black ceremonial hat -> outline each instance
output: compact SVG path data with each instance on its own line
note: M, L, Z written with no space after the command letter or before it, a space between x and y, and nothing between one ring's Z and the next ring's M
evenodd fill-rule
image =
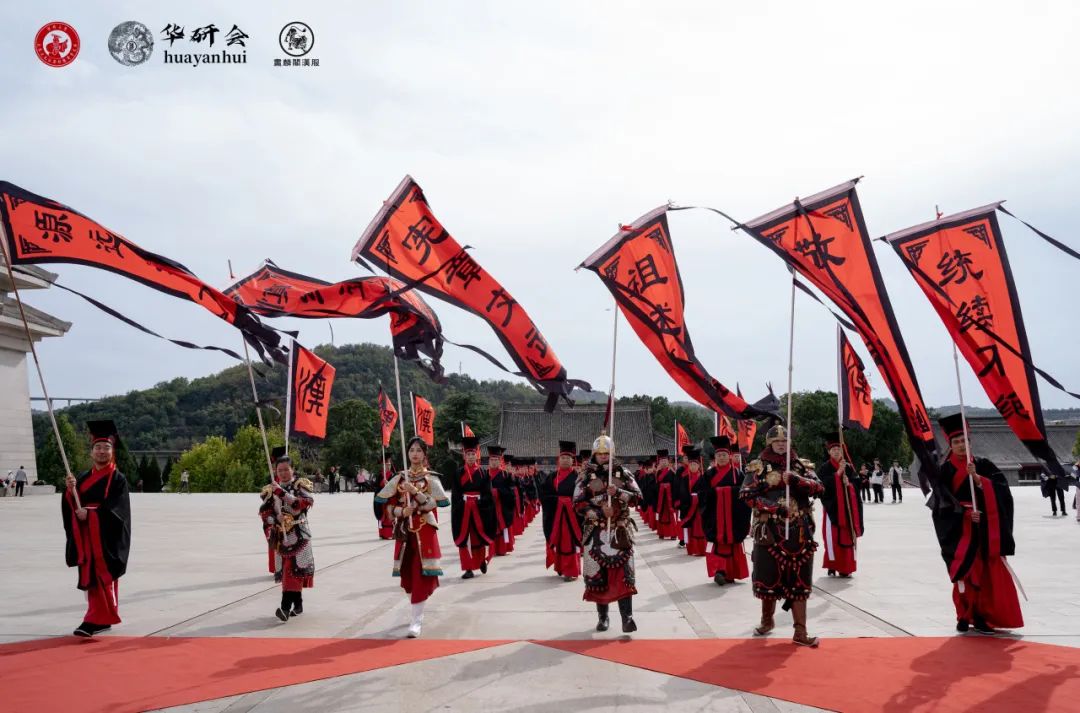
M960 412L940 418L938 422L944 433L947 439L951 440L953 438L962 435L964 431L962 414Z
M658 449L656 453L658 458L666 458L670 455L668 449Z
M559 440L559 451L560 455L565 453L573 456L577 450L575 442L571 441Z
M91 437L91 444L101 441L108 441L117 449L120 445L121 441L114 422L106 419L107 420L99 420L87 421L86 425Z
M496 456L502 456L506 450L503 447L496 445L488 445L487 449L489 457Z
M727 436L714 436L709 439L715 450L725 450L730 451L732 447L731 439Z
M470 450L477 449L479 445L479 438L475 436L466 436L462 438L462 450Z
M280 459L287 457L287 450L285 446L274 446L271 451L271 455L272 461L276 463Z

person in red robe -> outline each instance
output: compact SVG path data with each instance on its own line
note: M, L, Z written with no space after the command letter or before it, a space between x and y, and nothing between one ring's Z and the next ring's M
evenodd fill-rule
M704 534L712 549L706 555L707 574L719 586L749 577L749 569L743 545L750 529L750 508L738 497L744 476L741 470L732 461L732 444L728 436L720 436L709 439L715 449L713 466L709 468L698 484Z
M656 529L659 539L669 539L674 540L679 537L679 523L678 514L675 508L674 492L676 483L676 474L670 467L669 452L665 449L659 449L657 453L657 467L655 477L656 499Z
M394 557L393 576L400 578L400 585L408 595L411 603L410 620L407 636L412 639L421 635L425 603L439 585L439 578L442 574L436 507L446 507L450 505L438 474L427 468L427 445L420 437L413 437L406 450L410 468L392 477L376 495L376 499L385 505L394 519Z
M857 569L857 538L864 534L863 513L863 503L856 488L857 474L844 452L841 441L841 435L838 430L825 436L829 459L817 468L816 473L824 488L821 500L824 512L822 534L824 542L823 566L829 576L838 575L843 578L849 578Z
M639 460L637 472L635 476L642 494L638 509L642 522L651 529L655 529L655 502L652 496L654 488L654 467L652 459Z
M582 536L580 522L574 507L575 486L579 478L574 462L575 442L559 441L558 469L549 475L540 486L540 497L543 507L543 525L546 543L546 568L554 568L556 574L563 577L566 582L572 581L581 575L581 550Z
M383 504L375 500L373 503L374 514L378 524L378 535L380 539L389 540L393 538L393 519L385 509ZM384 454L381 473L374 492L379 492L385 485L394 476L393 463L393 456L389 454Z
M66 536L65 560L68 566L78 568L77 588L87 593L87 609L82 622L74 631L74 635L87 638L110 629L112 625L121 623L118 608L118 582L126 572L131 540L131 517L128 480L116 467L115 453L121 443L113 421L101 420L86 423L91 435L91 469L77 476L68 475L65 480L65 489L61 502L62 518Z
M963 633L972 628L979 634L994 635L998 628L1012 629L1023 627L1023 617L1015 585L1005 557L1015 555L1015 541L1013 535L1013 500L1007 479L990 460L970 457L962 415L956 414L939 420L951 448L939 470L933 493L928 502L941 550L953 587L952 597L957 617L957 631Z
M681 542L685 542L686 554L693 556L705 556L707 542L702 523L702 512L700 494L698 488L699 483L703 481L703 467L701 450L695 447L691 447L686 450L687 465L684 478L680 483L677 499L679 504L680 526L682 530Z
M514 552L515 538L511 529L513 518L512 474L504 465L504 449L497 445L490 445L488 449L488 473L490 477L493 498L494 528L492 548L494 556L504 556Z
M463 579L473 579L478 568L482 573L487 573L490 549L495 531L494 499L490 477L479 463L479 439L474 436L464 436L462 442L464 465L452 482L451 495L451 520L454 543L458 547Z

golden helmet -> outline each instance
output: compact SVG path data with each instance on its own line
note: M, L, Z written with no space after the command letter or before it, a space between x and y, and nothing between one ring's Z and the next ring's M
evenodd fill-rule
M775 441L780 440L786 440L788 436L786 428L782 424L777 424L768 430L766 436L765 440L768 445Z
M601 434L593 443L592 450L594 454L601 453L610 453L614 445L612 439L605 434Z

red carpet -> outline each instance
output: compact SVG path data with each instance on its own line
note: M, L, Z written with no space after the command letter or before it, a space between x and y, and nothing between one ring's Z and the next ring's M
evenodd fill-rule
M795 647L789 640L643 640L534 642L557 649L738 690L838 711L899 713L913 711L948 713L963 711L1024 713L1080 711L1080 649L1003 639L949 638L888 638L828 639L816 650Z
M0 645L0 678L3 682L1 710L39 713L82 711L136 711L180 705L462 653L500 645L500 641L257 638L107 637L88 641L68 637Z

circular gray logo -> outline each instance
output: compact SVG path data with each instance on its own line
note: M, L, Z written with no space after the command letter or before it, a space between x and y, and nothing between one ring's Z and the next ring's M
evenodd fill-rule
M293 57L300 57L307 54L314 47L314 34L312 30L305 22L291 22L284 26L279 34L279 45L285 53Z
M151 31L144 25L135 21L127 21L118 25L111 31L108 41L109 52L116 61L125 66L136 66L145 62L151 56L154 42Z

